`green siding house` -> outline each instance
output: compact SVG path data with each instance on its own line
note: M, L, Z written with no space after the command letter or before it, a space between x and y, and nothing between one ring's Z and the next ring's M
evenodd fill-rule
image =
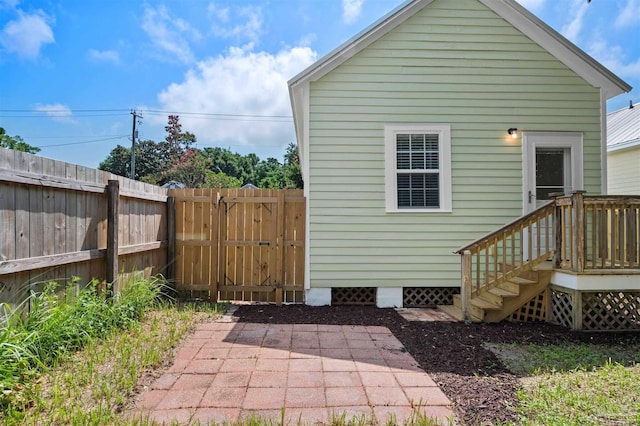
M513 0L410 0L290 80L289 86L307 200L306 303L316 305L330 304L334 292L354 288L373 290L378 307L406 306L407 292L460 288L460 259L456 249L530 211L548 199L551 192L580 190L599 195L607 190L602 187L606 171L605 100L630 90L628 85Z

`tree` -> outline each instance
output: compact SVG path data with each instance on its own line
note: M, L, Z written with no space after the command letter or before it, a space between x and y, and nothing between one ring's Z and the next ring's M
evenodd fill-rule
M210 163L210 167L212 171L218 173L222 172L228 176L236 178L240 180L242 185L249 183L257 184L255 170L260 160L256 154L250 154L243 156L237 153L233 153L228 149L216 147L206 147L202 152L205 157L209 159Z
M162 177L163 181L168 181L173 180L182 183L188 188L199 188L204 185L209 164L208 160L195 149L187 149L181 157L167 170L162 173Z
M284 187L284 178L283 167L276 158L269 158L265 161L259 162L255 169L255 176L254 184L261 188L279 189Z
M303 182L297 144L291 143L287 146L284 158L284 181L285 187L293 189L303 189Z
M164 130L167 132L164 143L164 148L168 155L170 161L180 158L196 141L195 135L189 132L182 132L182 126L179 122L179 115L168 115L168 123Z
M98 169L112 173L121 176L128 176L130 169L131 152L129 148L124 147L117 144L116 148L112 149L106 159L99 164Z
M238 178L226 175L224 172L220 172L216 173L210 170L207 170L205 179L204 188L237 188L241 187L242 183Z
M29 153L34 154L42 150L37 147L31 145L27 143L19 136L11 136L7 135L4 128L0 127L0 147Z
M144 140L136 143L135 148L136 164L135 179L144 181L148 183L159 184L164 183L162 180L162 172L166 167L166 158L167 154L163 149L163 145L157 143L151 140ZM129 176L130 170L131 152L130 148L124 147L119 145L113 149L105 160L101 162L98 168L121 176Z

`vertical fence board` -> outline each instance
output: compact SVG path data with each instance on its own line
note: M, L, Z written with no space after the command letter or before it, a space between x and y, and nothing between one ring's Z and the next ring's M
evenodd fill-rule
M40 291L47 280L66 282L73 276L79 277L78 287L87 283L93 278L103 281L106 277L104 254L107 244L106 196L99 188L105 188L108 179L113 177L141 195L129 194L134 206L133 214L134 232L131 240L139 244L161 242L160 247L128 247L133 264L137 264L141 273L148 275L164 265L166 258L166 230L160 228L166 225L165 201L146 200L147 194L167 195L167 190L84 167L48 159L22 152L0 149L0 169L23 173L15 183L11 178L0 181L0 220L3 227L0 245L0 263L9 260L20 261L9 265L0 276L0 303L7 303L14 308L26 299L30 291ZM52 266L38 268L28 259L41 256L50 257ZM78 261L71 260L92 249L94 260ZM125 211L121 216L123 223L132 222ZM14 273L16 265L27 268Z
M176 205L176 251L190 254L176 260L176 284L181 290L192 291L205 288L208 280L210 300L235 300L300 302L303 298L304 276L305 201L301 190L260 190L222 189L218 191L206 190L196 193L202 197L193 202L188 199L195 193L186 190L172 190ZM218 206L218 192L222 200Z

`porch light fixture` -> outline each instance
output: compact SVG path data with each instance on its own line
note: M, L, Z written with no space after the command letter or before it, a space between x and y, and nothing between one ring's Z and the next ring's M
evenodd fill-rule
M515 139L518 137L518 129L516 128L509 128L508 130L508 134L511 135L512 138Z

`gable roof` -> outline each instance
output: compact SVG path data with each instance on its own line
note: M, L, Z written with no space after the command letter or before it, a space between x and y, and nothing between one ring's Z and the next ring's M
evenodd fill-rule
M514 0L476 0L483 4L523 33L595 87L604 89L607 99L629 91L631 87L601 64L519 4ZM374 42L392 30L435 0L409 0L397 8L289 80L290 92L300 85L319 79Z
M607 115L607 149L609 152L637 146L640 146L640 102L634 105L614 112Z

